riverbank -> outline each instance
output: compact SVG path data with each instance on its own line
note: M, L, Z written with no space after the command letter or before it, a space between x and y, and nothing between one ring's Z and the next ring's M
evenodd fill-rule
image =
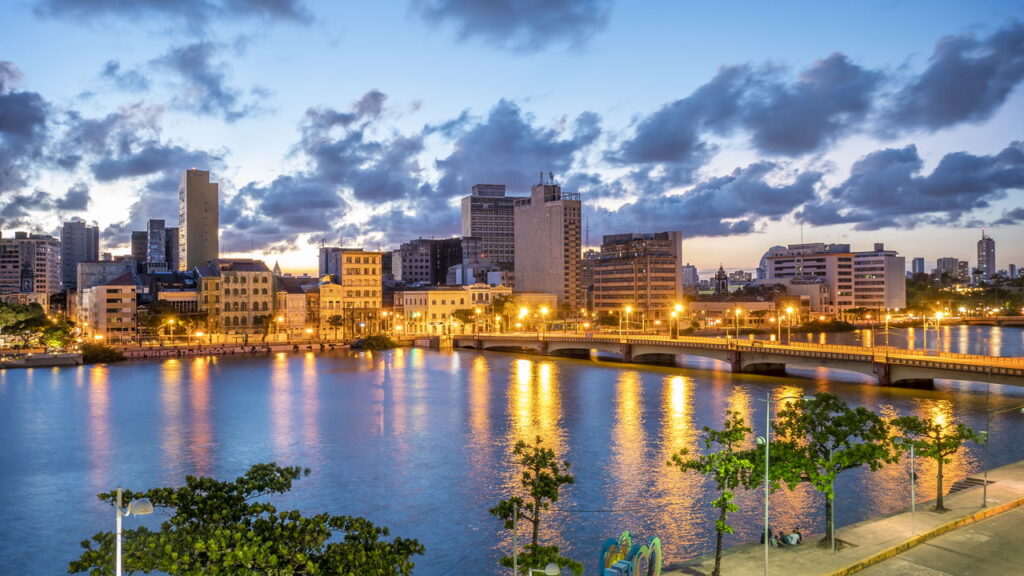
M798 576L846 576L883 561L938 536L1024 505L1024 461L989 470L988 476L987 507L981 507L983 489L980 475L975 475L971 487L947 494L944 500L949 511L941 514L930 511L931 502L918 502L915 514L908 509L888 516L864 521L836 529L837 539L850 544L833 553L827 548L818 548L815 544L823 535L805 535L803 544L796 547L769 548L768 573ZM763 574L765 560L763 544L741 544L724 552L721 571L725 574ZM664 575L707 575L713 571L714 553L663 570Z

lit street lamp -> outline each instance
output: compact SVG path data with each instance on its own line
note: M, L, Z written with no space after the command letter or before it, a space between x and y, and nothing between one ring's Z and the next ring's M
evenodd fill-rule
M546 317L550 310L545 306L540 307L541 323L541 328L540 330L542 338L546 329Z
M132 500L127 507L122 509L122 495L123 491L122 487L118 487L116 494L116 504L115 508L116 518L116 557L115 572L116 576L122 576L122 517L134 515L138 516L151 514L153 511L153 504L147 499Z
M786 307L787 319L787 339L786 343L788 344L791 343L791 330L793 307Z
M735 324L735 336L738 340L740 333L739 319L742 312L740 308L736 308L734 312Z

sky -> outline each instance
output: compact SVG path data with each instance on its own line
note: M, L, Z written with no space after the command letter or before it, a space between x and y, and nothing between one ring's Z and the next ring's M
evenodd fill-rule
M909 258L957 257L973 262L983 226L997 242L997 267L1024 263L1024 4L1017 2L866 1L862 2L687 2L640 0L394 0L386 2L318 2L302 0L6 0L0 9L0 230L59 234L60 223L77 217L102 226L102 251L127 252L130 230L142 230L150 217L177 224L177 183L186 168L208 169L221 190L221 252L258 257L292 272L315 271L319 243L387 249L417 237L447 237L459 233L459 201L477 183L507 184L509 194L525 194L543 172L583 198L589 245L600 245L601 234L682 230L685 259L705 274L718 267L751 270L768 247L803 242L840 242L865 251L879 241Z

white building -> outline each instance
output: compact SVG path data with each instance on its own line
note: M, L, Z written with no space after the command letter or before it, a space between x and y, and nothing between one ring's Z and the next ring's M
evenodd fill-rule
M531 197L515 199L515 282L516 290L557 294L559 304L567 304L573 308L579 308L584 298L581 282L581 202L579 193L563 193L560 187L549 180L548 184L539 184L531 189Z

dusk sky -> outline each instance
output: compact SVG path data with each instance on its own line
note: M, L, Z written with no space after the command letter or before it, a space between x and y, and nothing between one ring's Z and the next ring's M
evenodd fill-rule
M320 2L287 0L8 0L0 12L0 228L58 234L60 221L78 216L103 226L103 251L126 252L130 229L144 229L148 217L177 223L177 182L186 168L208 169L221 186L221 252L262 257L292 271L314 271L318 243L390 248L415 237L445 237L458 233L458 201L476 183L501 183L523 195L543 171L583 197L591 246L607 233L682 230L685 258L704 273L716 267L751 269L771 245L818 241L851 243L858 250L880 241L908 258L955 256L976 265L975 244L984 225L997 242L998 268L1024 263L1024 7L1021 2L674 2L595 0L423 0L380 2Z

